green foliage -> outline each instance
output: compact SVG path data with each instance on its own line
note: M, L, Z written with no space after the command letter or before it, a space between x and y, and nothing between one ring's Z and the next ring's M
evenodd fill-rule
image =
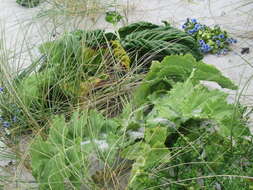
M174 123L177 129L184 123L192 119L197 120L204 120L206 119L211 120L218 125L218 130L219 135L226 137L234 136L235 137L239 137L243 135L250 135L248 130L241 121L242 116L240 110L237 110L235 106L226 102L227 94L224 93L218 90L209 90L201 84L194 86L190 80L188 80L184 83L178 83L174 85L172 89L168 92L164 96L158 97L154 95L150 97L151 101L154 106L152 110L148 116L148 121L151 120L152 121L158 118L166 119Z
M253 151L249 142L241 137L250 135L248 127L245 126L245 122L242 120L243 114L242 110L226 102L227 94L217 90L209 90L201 84L195 84L195 74L193 70L192 76L183 83L179 82L175 83L172 88L162 95L158 94L154 94L149 96L152 106L150 113L144 115L145 125L145 135L143 140L127 147L122 153L125 158L135 160L131 174L129 185L129 189L178 189L187 190L192 188L201 190L204 186L208 189L215 189L217 184L223 188L228 189L237 186L243 185L248 190L250 186L250 182L239 177L231 180L224 176L229 175L251 175L252 171L252 167L246 168L242 168L237 159L243 154L247 164L251 162L251 158L247 151L241 151L245 144L248 150ZM204 175L203 184L199 183L197 179L202 177ZM187 182L187 185L180 182L181 180ZM232 137L234 143L230 142ZM244 145L240 145L243 141Z
M81 189L85 187L89 189L99 189L103 188L114 189L110 184L115 184L125 164L131 161L131 172L127 187L130 190L141 189L153 189L158 190L167 189L184 190L195 189L200 190L204 188L213 189L219 186L223 189L233 189L233 187L245 187L246 190L250 190L250 181L239 177L235 178L229 178L225 175L251 175L253 170L249 163L252 162L251 156L253 152L250 141L246 140L243 136L249 136L249 130L244 119L244 109L232 104L227 103L227 94L218 90L210 90L200 83L201 80L213 81L225 88L236 89L235 85L218 70L214 67L195 60L192 55L177 56L179 55L166 56L162 62L154 62L144 82L134 94L135 100L142 101L130 105L123 111L122 116L111 119L107 119L95 111L75 112L72 117L56 116L50 123L49 134L46 138L38 137L32 145L30 152L31 153L33 174L40 186L40 190L49 189ZM95 173L92 169L94 156L102 167ZM33 87L26 92L38 97L39 88ZM42 84L50 79L42 75L47 69L42 69L40 75ZM138 137L131 136L131 132L140 132L140 127L145 131ZM33 83L32 78L23 83L26 88ZM68 89L77 93L69 86L61 86L62 90ZM48 60L53 59L55 63L60 59L48 56ZM54 69L56 65L50 65L50 61L47 67ZM92 54L94 49L89 49L88 55ZM143 109L143 105L149 109ZM124 163L120 162L124 158Z
M163 127L156 127L154 128L147 128L145 131L145 136L143 142L139 142L133 145L129 146L122 152L122 156L126 158L131 160L135 160L131 171L131 175L128 186L129 189L142 189L149 186L152 187L155 183L148 179L151 177L152 179L152 174L149 173L148 170L155 167L168 162L169 158L170 152L164 144L168 134L167 128Z
M128 188L131 189L138 189L142 190L147 189L164 190L162 189L183 190L189 190L194 189L198 190L205 189L210 189L215 190L219 188L226 190L235 189L241 189L248 190L252 189L252 182L249 180L244 178L243 176L251 176L253 171L251 164L252 160L251 155L253 150L251 145L252 141L241 139L237 140L235 145L231 145L231 140L222 137L214 131L208 129L212 126L202 123L201 125L196 122L187 126L188 128L180 134L178 136L170 147L166 149L167 154L157 153L153 154L152 160L154 164L152 165L147 164L146 159L151 158L145 146L147 152L143 152L133 146L131 150L133 155L135 153L141 159L137 159L133 166L131 179ZM156 132L156 136L163 135L164 133L157 131ZM163 138L159 141L163 143Z
M116 11L108 11L107 13L106 11L106 15L105 20L110 23L114 25L118 23L119 21L120 23L120 20L124 17L120 15L121 14Z
M238 89L231 80L223 76L221 72L213 66L205 63L201 61L197 62L191 55L179 56L175 55L173 56L169 56L164 58L162 62L157 61L153 62L149 72L147 74L142 84L137 90L135 94L135 102L138 106L146 102L148 96L154 93L161 93L168 90L177 82L181 82L186 81L193 71L195 71L193 80L196 84L203 80L208 81L212 81L218 83L221 87L225 88L234 89Z
M90 159L91 154L96 155L99 157L101 164L110 164L109 158L114 157L115 152L113 148L115 142L113 138L117 125L115 122L106 119L97 112L94 111L88 112L83 111L80 115L78 112L74 113L70 121L66 122L64 116L58 116L53 119L47 140L43 140L41 137L37 137L31 147L30 154L31 154L33 175L39 184L39 188L42 190L54 189L52 190L62 190L71 188L80 189L82 185L93 184L90 169L94 161ZM110 136L109 140L106 139L103 134ZM100 141L104 143L106 147L101 146ZM109 153L110 151L110 157L106 155Z
M165 168L161 174L168 177L172 182L176 182L182 180L187 180L187 186L183 187L180 183L172 183L168 186L173 189L188 189L193 188L199 190L204 188L209 189L216 189L219 187L224 190L235 189L241 189L248 190L252 189L252 181L239 176L251 176L253 171L251 165L252 159L250 155L253 150L251 144L253 140L237 139L232 146L230 139L226 139L222 137L214 131L207 130L206 128L211 126L202 125L202 126L191 130L183 136L179 137L173 147L175 151L171 155L180 155L173 158L171 163L166 166L168 169ZM193 148L190 148L190 144L192 144ZM229 177L229 175L234 176L238 177ZM195 180L190 180L191 178L195 178Z
M130 24L124 27L119 28L118 32L121 38L126 38L126 36L132 33L139 32L146 30L150 30L152 29L159 28L159 25L154 24L147 22L141 21L139 22Z
M46 67L54 67L58 71L58 74L63 75L69 74L71 72L76 73L77 69L81 67L82 68L81 72L85 72L88 74L93 73L97 70L100 65L101 61L101 55L96 51L86 47L84 41L80 40L79 35L70 33L67 33L59 39L52 42L47 42L41 45L39 49L42 54L46 55L47 59Z
M16 2L22 6L30 8L38 6L41 1L42 0L16 0Z
M130 69L131 60L130 59L127 53L123 47L121 45L119 41L112 41L111 44L112 42L114 56L118 62L128 70Z
M121 38L121 42L123 46L127 51L137 55L139 59L156 60L162 60L165 56L178 54L178 55L190 53L198 60L202 59L203 55L200 52L197 44L194 38L193 38L186 33L179 30L170 26L166 21L164 26L157 26L150 23L140 22L119 29L119 34L125 38ZM125 34L128 32L128 35Z
M106 78L102 71L103 66L101 66L103 50L99 51L94 50L85 46L81 40L79 35L70 33L64 35L59 39L52 42L47 42L41 45L39 49L45 58L43 62L36 63L36 65L32 65L19 75L14 82L16 88L16 92L19 97L18 103L12 102L15 104L22 104L27 110L39 123L43 125L47 117L51 117L50 114L61 113L67 111L69 107L76 105L80 101L81 97L85 96L97 83Z
M105 81L114 81L118 78L126 74L126 69L129 70L132 65L140 64L143 55L147 55L151 57L156 54L151 60L160 59L167 55L172 54L187 53L194 51L195 43L193 39L184 33L172 27L165 23L165 26L160 26L149 23L139 22L119 29L119 33L120 39L117 39L117 35L100 30L87 31L79 30L62 35L59 39L42 44L39 49L44 58L33 64L16 78L17 91L23 104L27 106L27 111L34 113L40 112L36 118L42 122L51 113L61 113L67 110L68 107L74 106L83 101L93 88ZM143 42L147 45L140 44L144 50L141 54L138 44L130 44L135 43ZM127 69L119 68L116 62L118 62ZM146 69L143 65L139 70L143 73ZM163 44L170 43L170 47L166 45L166 49ZM196 51L194 55L200 53ZM137 60L136 57L141 56ZM147 59L148 63L151 59ZM133 45L135 50L131 47Z

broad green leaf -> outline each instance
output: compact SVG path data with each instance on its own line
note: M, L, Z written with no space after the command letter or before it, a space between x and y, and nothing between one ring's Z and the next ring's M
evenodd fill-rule
M149 71L144 80L143 84L139 87L135 93L135 104L140 105L147 101L147 97L152 94L157 92L161 92L169 90L176 82L181 82L186 81L193 71L195 71L193 80L196 84L203 80L208 81L212 81L218 83L221 87L225 88L234 89L238 89L231 80L222 75L220 71L213 66L206 64L202 61L198 62L194 59L192 55L188 55L182 56L172 55L174 56L168 56L164 58L162 62L154 61Z
M128 147L122 152L122 156L126 158L131 160L135 160L131 172L130 180L128 186L130 189L138 188L144 187L144 183L149 182L145 180L149 180L148 174L154 169L162 163L168 163L170 160L170 152L168 148L164 144L166 139L168 135L166 127L155 127L151 128L145 128L145 134L144 141L140 142Z
M118 124L109 119L104 118L103 116L96 111L84 111L80 113L78 111L73 114L71 119L67 122L63 116L58 116L54 117L51 123L49 134L47 140L44 140L40 137L36 138L34 143L32 145L30 151L32 163L32 169L33 175L36 179L39 185L40 190L56 189L57 190L67 190L70 186L74 186L76 189L80 189L82 184L86 182L92 183L89 171L90 166L93 164L92 160L89 160L90 156L98 154L99 158L111 166L113 166L117 148L119 145L116 143L119 139L115 132ZM104 137L105 134L108 135L109 140L106 140L107 136Z
M226 100L227 94L217 90L209 90L201 84L193 85L190 79L183 83L178 83L169 91L164 95L155 99L154 98L151 100L154 105L153 109L147 117L147 121L152 120L156 118L163 118L180 123L184 123L190 119L194 119L199 120L209 119L215 121L219 126L218 130L221 136L230 136L232 135L236 137L243 135L248 134L248 129L242 124L240 111L233 104L228 104Z

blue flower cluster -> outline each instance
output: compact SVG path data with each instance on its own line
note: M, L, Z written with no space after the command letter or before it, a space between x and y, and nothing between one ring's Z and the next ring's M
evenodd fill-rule
M205 42L204 40L199 40L200 48L200 49L203 53L207 53L211 51L212 49L212 47L206 43Z
M219 34L217 37L217 35L212 37L212 39L225 39L225 35L223 34ZM232 38L228 38L233 40L235 39Z
M237 43L237 40L232 38L227 38L226 41L231 44L236 43Z
M199 44L200 51L203 53L210 53L215 54L222 55L226 54L231 50L229 46L232 44L237 43L237 40L234 39L230 37L226 31L221 29L219 25L217 25L212 28L208 26L201 24L195 19L191 19L187 18L187 20L182 26L185 32L195 38L195 39Z
M189 23L190 23L194 25L194 27L188 30L187 33L191 35L197 32L204 27L200 24L196 22L198 21L195 19L190 19L192 20L188 19L187 18L187 22L182 25L183 30L184 29L187 29L188 25L189 27Z
M6 121L5 122L2 116L0 116L0 122L4 128L9 128L10 126L10 122Z
M4 116L3 115L4 112L1 109L0 112L0 126L5 127L3 128L8 128L13 124L18 122L19 121L18 116L18 115L21 111L19 107L15 104L11 104L10 107L8 105L9 111L8 111L11 115L15 115L10 117L7 117L7 118ZM4 88L2 87L0 87L0 93L4 92ZM4 115L6 115L5 113Z
M13 117L11 121L4 120L4 119L0 114L0 124L3 126L1 127L8 128L10 127L12 123L16 123L18 120L19 119L15 116Z
M217 55L226 55L227 54L229 50L225 48L220 50L217 52Z

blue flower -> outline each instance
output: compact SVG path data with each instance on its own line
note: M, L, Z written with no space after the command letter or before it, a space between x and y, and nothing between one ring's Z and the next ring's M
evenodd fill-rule
M187 26L185 22L182 26L182 27L184 30Z
M221 43L220 40L216 40L216 43L219 47Z
M227 38L226 41L231 44L233 43L237 43L237 40L232 38Z
M194 17L193 19L191 19L192 24L193 23L197 23L197 21Z
M212 47L210 45L203 43L205 44L202 44L201 48L200 48L203 53L207 53L207 52L211 51Z
M203 40L199 40L199 44L201 45L205 44L205 41Z
M228 49L224 48L222 51L223 55L227 54L228 53Z
M227 38L226 40L228 43L232 43L232 42L231 38Z
M230 38L231 43L237 43L237 40L232 38Z
M199 30L203 27L199 24L195 24L194 28L197 30Z
M220 34L219 37L220 39L224 39L225 38L224 34Z
M192 30L194 33L198 31L196 28L193 28Z
M193 34L195 32L192 30L188 30L188 32L187 30L188 34Z
M8 128L10 127L10 123L7 121L5 121L2 123L3 127Z
M4 91L4 88L2 87L0 87L0 93Z

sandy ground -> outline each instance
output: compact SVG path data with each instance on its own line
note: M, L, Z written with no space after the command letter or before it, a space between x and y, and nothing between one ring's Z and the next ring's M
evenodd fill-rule
M175 26L180 27L187 17L195 18L208 25L213 25L218 24L229 31L233 36L237 38L239 42L233 47L233 51L227 55L218 57L214 55L209 55L204 58L205 63L216 65L226 76L231 78L234 82L240 86L239 92L228 91L234 98L241 93L240 101L249 106L253 106L253 84L251 84L253 71L253 64L252 60L253 56L253 40L249 38L253 36L253 29L252 16L249 15L249 10L253 9L253 6L240 7L245 0L154 0L120 0L124 5L124 11L128 15L127 20L129 23L141 20L149 21L160 24L163 19L169 21ZM31 9L22 8L15 3L15 0L0 0L0 25L5 33L5 41L8 53L16 58L10 57L9 65L15 69L23 67L30 64L33 57L33 53L37 54L35 47L42 42L50 38L52 33L57 34L57 30L49 22L36 19L37 14L45 5L42 4L40 7ZM90 26L94 28L98 27L107 29L111 29L111 26L104 22L104 16L95 15L96 19L86 19L79 23L67 22L63 19L57 20L58 24L62 24L60 31L73 27L88 28L85 26ZM250 53L245 55L241 55L240 50L244 47L250 47ZM0 158L0 166L8 166L9 160L4 160ZM15 56L20 54L22 51L22 56L17 59ZM28 180L33 180L32 177L28 175ZM218 87L213 84L208 84L214 87ZM25 178L27 181L27 174Z

